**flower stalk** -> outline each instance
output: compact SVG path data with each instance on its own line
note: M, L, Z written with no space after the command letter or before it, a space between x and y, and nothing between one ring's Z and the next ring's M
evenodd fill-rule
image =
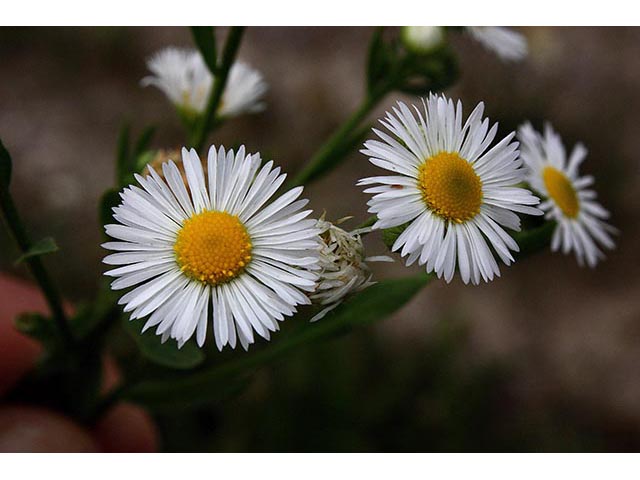
M69 347L75 347L76 341L69 326L68 320L63 308L60 294L50 277L40 257L36 255L27 255L34 245L26 230L7 186L6 188L0 188L0 208L3 212L6 223L21 251L25 256L24 260L45 298L62 341Z
M215 72L213 88L204 113L201 120L197 125L190 143L197 151L201 150L209 133L215 125L216 121L216 112L218 111L222 97L227 81L229 71L234 62L238 50L241 42L245 27L231 27L224 47L220 64Z
M307 164L289 183L290 187L306 184L320 177L324 172L329 170L338 163L363 136L369 129L368 125L362 129L358 129L363 120L386 94L389 90L385 86L368 93L362 103L328 140L320 147Z

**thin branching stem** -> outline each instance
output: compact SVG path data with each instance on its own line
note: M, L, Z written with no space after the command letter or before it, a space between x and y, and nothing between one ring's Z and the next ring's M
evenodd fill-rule
M75 347L76 343L63 308L61 297L55 285L51 279L40 257L38 256L30 256L24 260L45 298L50 309L52 316L61 337L65 344L72 349ZM6 222L16 241L22 253L25 254L29 252L33 245L19 214L8 188L0 188L0 207L4 215Z
M221 62L214 77L213 89L209 98L207 106L201 120L197 125L191 143L194 148L200 152L206 140L208 135L216 123L216 116L227 81L229 71L233 64L241 42L242 37L245 27L232 27L229 32L223 50Z
M352 114L324 144L319 148L306 165L289 183L288 186L292 187L308 183L319 178L323 173L327 172L349 153L350 150L362 135L362 130L357 130L358 134L354 133L366 117L384 96L388 92L387 88L380 88L367 94L367 95L361 104Z

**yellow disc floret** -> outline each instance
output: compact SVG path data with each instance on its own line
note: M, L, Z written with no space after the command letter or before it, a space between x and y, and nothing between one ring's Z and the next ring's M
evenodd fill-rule
M549 196L566 216L570 218L576 218L579 212L579 202L577 194L573 186L564 173L553 167L548 166L543 169L543 180Z
M482 202L482 182L469 162L462 158L457 153L441 152L430 157L419 166L418 185L424 201L433 212L447 220L461 223L469 220L479 213Z
M222 211L204 211L186 220L178 234L174 247L177 262L183 272L191 278L210 285L215 285L231 280L239 275L251 259L252 243L246 229L237 216Z

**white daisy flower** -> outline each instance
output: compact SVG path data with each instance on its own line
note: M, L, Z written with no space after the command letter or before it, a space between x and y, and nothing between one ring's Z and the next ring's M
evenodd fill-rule
M371 281L372 275L366 262L393 262L391 258L387 256L365 257L363 244L360 235L370 229L361 229L348 232L337 226L325 220L324 215L317 221L317 227L320 231L323 242L320 254L320 263L319 282L315 291L310 297L313 303L326 307L312 318L311 322L319 320L342 303L344 299L353 294L361 291L376 283ZM339 223L347 219L342 219Z
M439 26L403 26L401 30L401 39L409 51L419 54L426 54L431 52L444 43L445 36L444 29Z
M132 320L150 315L142 331L154 326L164 342L169 337L176 339L180 347L196 333L197 342L201 347L205 340L210 309L216 346L221 350L226 344L235 349L237 340L246 349L254 340L254 332L266 339L278 328L278 322L295 313L297 305L311 303L306 293L313 291L316 286L320 240L315 219L305 219L312 211L302 209L308 201L299 199L303 187L294 188L267 204L286 178L271 161L262 166L259 154L246 154L243 146L236 153L210 147L206 173L195 150L182 149L182 163L186 179L186 185L177 164L172 161L162 164L162 177L150 166L148 176L135 175L141 188L132 184L121 193L122 203L114 209L114 218L119 224L105 225L106 233L117 240L105 243L102 247L117 252L106 256L104 263L118 267L105 273L117 279L111 284L114 290L135 287L120 298Z
M520 219L514 212L536 215L543 213L533 206L540 202L530 191L515 186L525 177L516 142L512 142L514 132L489 149L497 133L497 123L489 129L489 120L482 118L484 105L480 102L463 125L462 104L458 101L456 108L452 100L431 94L421 110L414 106L417 118L402 101L381 122L396 138L374 129L381 141L368 139L362 152L369 157L372 164L394 173L388 176L371 177L359 181L359 185L381 184L364 191L375 195L368 203L370 211L379 217L373 228L389 228L409 223L392 247L393 251L401 250L401 256L407 256L407 266L414 263L425 264L427 272L434 271L448 282L452 280L457 263L462 280L478 284L481 278L488 282L501 273L490 246L507 266L514 260L509 250L518 252L518 245L503 229L520 230Z
M477 27L466 27L466 29L471 35L476 40L489 50L496 53L502 60L513 61L521 60L528 55L528 48L526 38L520 33L505 27L489 27L491 26Z
M586 260L587 265L594 267L604 256L598 245L612 250L615 246L610 233L616 233L616 229L604 221L611 215L596 200L596 193L589 188L594 182L593 176L579 176L578 168L586 156L588 150L581 144L577 144L568 158L562 140L549 124L545 124L544 135L539 134L528 122L518 130L518 137L522 144L521 156L528 169L528 181L532 188L547 199L539 206L546 214L546 218L558 222L551 241L552 252L561 249L566 254L573 250L578 262L582 266Z
M153 85L162 91L176 107L188 114L201 114L206 107L213 84L214 78L204 61L200 53L196 50L169 47L156 53L148 60L147 65L152 75L142 78L141 86ZM264 109L265 105L262 99L267 89L267 85L260 73L243 62L235 62L230 69L218 113L219 117L231 117L246 113L255 113Z

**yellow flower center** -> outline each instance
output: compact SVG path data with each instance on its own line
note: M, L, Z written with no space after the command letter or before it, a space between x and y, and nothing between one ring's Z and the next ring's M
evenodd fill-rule
M570 218L575 218L579 212L579 201L576 192L568 178L559 170L550 166L546 166L543 171L543 180L548 193L555 203L566 216Z
M482 182L469 162L460 157L457 153L441 152L427 159L419 168L418 185L426 204L432 211L445 219L459 223L469 220L479 213L482 202Z
M230 280L238 276L251 259L252 244L246 229L237 216L219 211L204 211L186 220L178 234L174 247L176 259L182 271L189 277L210 285L216 285Z

